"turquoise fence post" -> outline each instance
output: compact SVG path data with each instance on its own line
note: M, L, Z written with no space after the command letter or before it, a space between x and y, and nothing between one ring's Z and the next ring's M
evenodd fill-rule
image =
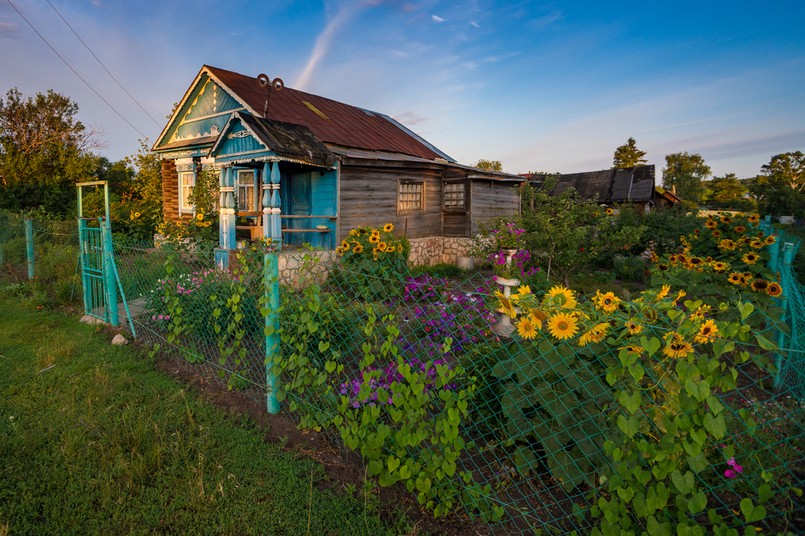
M787 242L782 246L782 261L783 265L780 267L780 271L789 270L793 260L794 244ZM775 356L776 373L773 386L776 390L782 387L783 377L783 358L782 354L779 350ZM780 305L783 310L781 322L785 322L791 313L789 310L789 305L787 297L787 289L783 288L783 293L779 299ZM786 345L786 335L782 330L778 330L777 343L778 350L784 349Z
M274 415L280 411L280 405L276 397L277 379L273 371L273 361L280 355L280 329L279 314L280 300L278 258L278 252L269 252L264 255L264 293L267 310L265 317L265 361L267 404L267 412Z
M776 273L780 271L779 260L779 256L780 248L781 244L782 234L778 234L777 239L774 243L770 245L768 250L769 254L769 258L768 267L772 272Z
M25 219L24 223L25 225L26 241L27 261L28 279L33 280L35 276L34 263L34 245L33 222L31 219Z
M88 315L92 312L91 297L91 284L86 275L89 264L89 247L87 235L87 224L84 218L79 217L78 221L79 237L79 257L80 261L82 278L81 277L82 284L84 308L85 314Z
M101 227L103 235L102 241L103 255L103 267L105 286L108 318L111 325L117 328L120 324L119 321L117 291L115 276L113 265L113 243L111 229L111 224L108 218L101 220Z

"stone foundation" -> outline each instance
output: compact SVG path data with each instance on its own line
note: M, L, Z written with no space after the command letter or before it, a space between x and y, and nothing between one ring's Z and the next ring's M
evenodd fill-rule
M287 252L279 254L278 265L280 282L295 288L302 288L304 284L302 273L302 268L306 266L304 277L320 283L325 281L330 271L337 261L337 254L333 251L309 251L305 252Z
M408 262L409 266L430 266L442 263L456 264L458 256L466 256L473 244L473 238L457 237L429 237L431 238L413 239L409 240L411 247Z

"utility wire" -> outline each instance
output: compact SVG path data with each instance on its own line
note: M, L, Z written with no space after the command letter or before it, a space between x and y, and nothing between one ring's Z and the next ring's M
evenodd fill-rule
M50 0L47 0L48 3L65 24L73 33L76 37L92 55L108 74L117 84L146 115L153 121L156 126L161 128L163 126L156 120L155 120L141 104L121 83L109 70L93 51L85 42L51 2Z
M116 114L127 124L145 139L149 138L129 121L116 109L96 90L73 68L70 64L44 37L20 11L11 0L7 0L12 7L40 38L79 79L94 93Z

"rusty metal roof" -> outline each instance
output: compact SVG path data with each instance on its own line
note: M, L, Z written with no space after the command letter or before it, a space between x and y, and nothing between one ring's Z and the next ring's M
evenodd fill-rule
M305 126L322 142L346 147L400 153L432 160L443 159L454 162L454 160L388 116L294 89L286 87L278 92L272 88L267 119ZM267 89L258 85L257 78L206 65L202 69L249 108L257 115L262 115L266 99Z

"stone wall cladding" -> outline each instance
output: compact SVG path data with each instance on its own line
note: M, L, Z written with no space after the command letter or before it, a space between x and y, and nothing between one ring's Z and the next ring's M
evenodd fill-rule
M408 262L409 266L430 266L441 263L456 264L458 256L466 256L473 243L473 238L431 237L427 238L409 240L411 247ZM323 283L338 260L337 254L333 251L310 251L306 252L285 252L280 254L278 262L281 283L300 289L304 285L301 270L305 263L305 257L317 258L316 262L311 262L311 274L305 274L308 278L312 274L313 279L319 283Z

